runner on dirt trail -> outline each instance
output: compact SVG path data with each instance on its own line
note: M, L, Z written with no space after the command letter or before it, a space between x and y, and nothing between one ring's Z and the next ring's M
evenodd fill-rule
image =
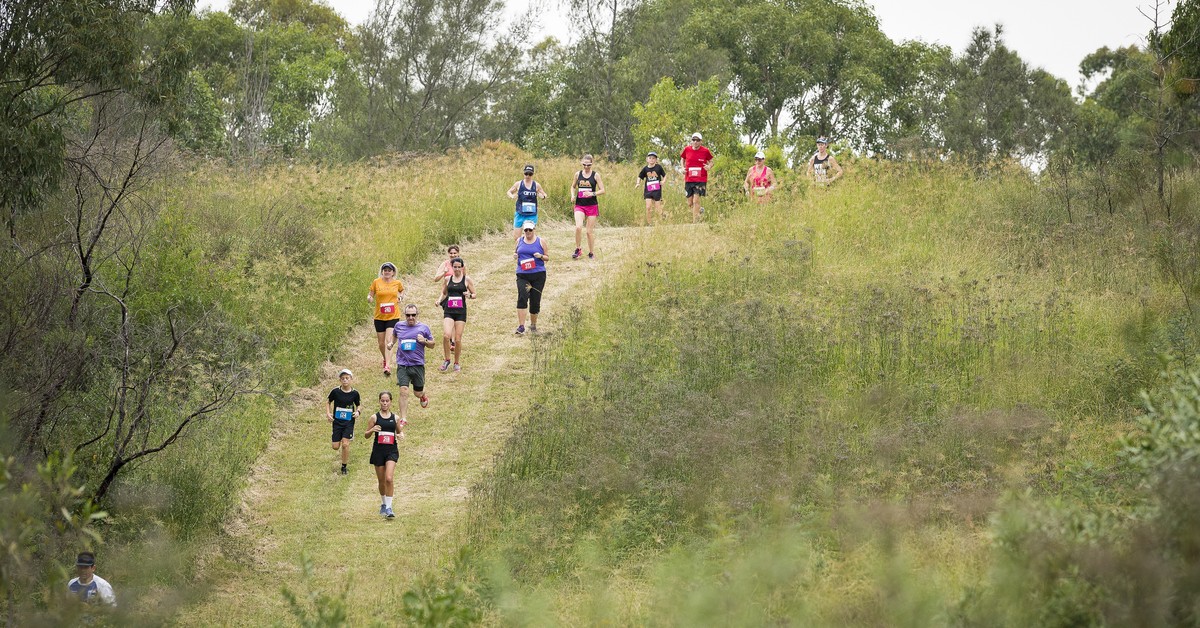
M460 249L458 245L450 245L447 249L447 257L439 266L435 274L432 278L432 282L436 283L442 281L452 274L451 267L451 260L460 256Z
M417 321L417 305L409 304L404 307L404 321L396 324L388 341L388 349L393 343L397 346L396 359L396 376L400 389L398 398L400 418L407 421L408 395L411 386L413 396L419 399L421 408L428 407L429 400L425 391L425 357L424 350L435 346L432 333L428 326Z
M514 183L507 192L508 196L516 201L513 223L513 240L519 238L521 234L521 226L524 222L531 221L537 224L539 210L538 199L548 197L543 187L534 180L534 165L526 164L523 170L523 178Z
M772 193L775 188L775 180L773 171L766 164L764 151L758 151L755 155L755 163L749 169L743 183L743 191L761 205L770 201Z
M515 333L522 336L526 332L525 323L527 311L529 316L531 333L537 333L537 321L546 279L546 268L545 263L548 257L544 243L535 233L536 224L527 221L522 227L523 237L518 240L514 257L517 261L516 275L517 291L517 316L519 325Z
M712 152L702 144L702 135L698 132L692 135L690 144L683 149L680 156L683 162L685 177L685 192L688 204L692 211L693 222L699 222L702 211L701 200L705 195L709 169L714 156Z
M360 413L361 399L359 392L352 388L353 374L349 369L342 369L339 373L339 387L332 389L327 398L327 417L332 426L332 448L335 452L340 450L341 475L347 475L350 445L353 438L354 422Z
M404 291L404 286L396 277L396 266L390 262L384 262L380 268L379 275L370 285L367 297L368 302L374 304L374 325L378 343L378 347L383 360L383 373L386 377L390 372L385 344L385 338L390 330L400 319L399 301Z
M392 508L394 492L394 470L399 457L398 448L398 441L404 438L403 429L407 423L397 418L391 411L392 396L389 391L379 393L380 410L370 418L364 437L370 438L374 433L374 442L369 462L375 467L381 501L379 514L388 519L394 518L394 513Z
M808 162L807 173L820 185L830 184L842 176L843 172L835 157L828 150L828 139L820 136L817 140L817 150Z
M598 196L605 193L604 185L599 174L592 170L593 162L593 155L585 154L581 161L582 170L576 172L571 188L571 198L574 203L575 237L576 248L571 258L578 259L581 255L581 241L586 219L586 232L589 251L587 257L594 260L594 230L598 215Z
M466 300L476 298L473 281L465 273L465 261L461 258L455 258L452 262L452 275L443 282L441 297L438 302L443 308L443 340L444 360L439 369L443 373L451 366L451 352L453 352L453 370L457 372L461 371L460 361L462 348L462 337L467 318Z
M641 186L644 179L644 189L643 196L645 200L646 222L647 227L652 225L652 209L656 209L659 221L663 221L662 187L666 172L662 165L658 163L658 156L656 152L652 151L647 154L646 161L646 166L642 168L638 175L638 179L634 186Z

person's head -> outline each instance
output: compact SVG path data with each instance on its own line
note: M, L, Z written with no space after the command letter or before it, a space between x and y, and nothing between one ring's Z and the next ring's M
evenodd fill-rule
M379 403L381 410L386 411L389 409L392 402L392 394L388 391L383 391L378 394Z
M652 151L646 155L647 164L652 166L656 164L658 160L658 156L656 152Z
M526 164L523 170L523 174L525 178L531 178L534 173L534 166L530 164Z
M418 310L416 304L407 304L403 310L406 324L410 326L413 326L417 324L417 316Z
M590 169L594 162L592 154L585 154L581 160L581 166L586 170Z
M391 262L385 262L380 266L379 276L386 280L390 280L396 276L396 266Z
M460 274L464 272L465 264L464 260L460 257L456 257L451 260L451 264L452 270L455 274Z
M525 221L522 226L522 232L525 238L529 239L533 238L535 234L536 225L537 224L531 221Z
M697 132L693 133L690 139L692 146L701 146L703 139L701 133Z
M822 136L817 139L816 142L818 149L823 151L827 150L829 142L827 137Z
M81 552L77 555L76 564L77 575L80 579L86 581L91 579L95 572L95 555L91 552Z
M761 150L756 153L754 157L756 165L760 166L765 164L765 153Z
M351 369L342 369L339 373L338 377L340 384L344 387L349 387L353 379L353 375Z
M460 252L460 248L456 245L450 245L447 249L447 253L449 258L459 257Z

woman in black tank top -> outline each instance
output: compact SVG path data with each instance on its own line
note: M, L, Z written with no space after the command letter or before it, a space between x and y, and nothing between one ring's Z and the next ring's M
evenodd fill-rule
M379 514L389 519L393 518L392 504L394 493L394 471L398 458L398 441L404 438L403 430L406 424L390 411L392 400L391 393L386 391L379 394L380 411L374 414L369 421L364 437L374 436L374 442L369 462L375 467L381 501Z
M841 176L843 172L835 157L828 150L828 140L822 137L817 140L818 151L811 157L808 166L808 175L813 177L816 182L823 185L831 183Z
M460 360L462 348L462 337L466 321L466 300L475 298L473 281L465 275L465 263L462 258L456 258L450 262L452 274L444 280L440 304L443 308L443 340L444 360L439 370L444 373L451 365L451 356L453 352L453 367L455 372L461 371Z
M576 248L572 258L577 259L582 255L581 242L585 224L589 249L588 258L594 258L594 229L598 214L598 196L605 192L603 183L599 174L592 170L593 160L592 155L588 154L581 161L582 169L576 173L571 189L572 202L575 206L574 216L575 222L575 238Z

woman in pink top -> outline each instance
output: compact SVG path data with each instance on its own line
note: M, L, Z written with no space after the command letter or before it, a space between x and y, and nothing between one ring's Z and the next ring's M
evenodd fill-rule
M775 187L775 182L773 172L765 163L765 155L762 151L758 151L755 156L755 163L748 171L743 183L743 190L760 204L768 202Z

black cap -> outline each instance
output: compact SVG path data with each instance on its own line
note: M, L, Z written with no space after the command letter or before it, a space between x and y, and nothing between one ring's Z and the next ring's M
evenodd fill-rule
M385 262L381 265L380 269L381 271L389 268L395 271L396 269L395 265L391 262Z
M95 567L95 558L93 553L89 552L82 552L77 555L76 566L79 567Z
M534 171L534 166L529 164L528 164L526 165L525 165L523 170L525 174L526 173L532 174Z

